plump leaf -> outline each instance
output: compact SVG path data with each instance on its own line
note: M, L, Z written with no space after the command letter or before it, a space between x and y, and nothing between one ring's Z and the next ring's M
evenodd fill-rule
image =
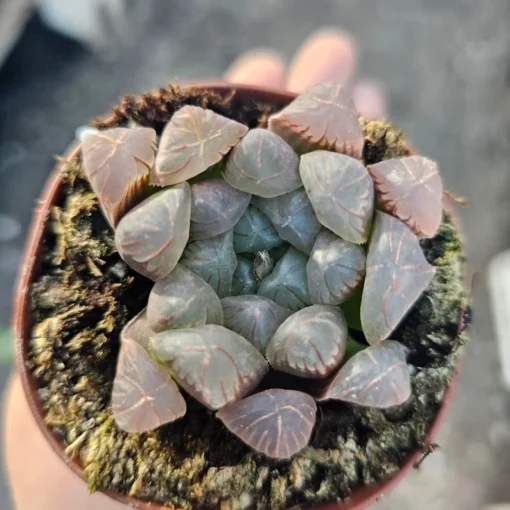
M294 375L307 378L324 378L338 368L344 356L347 340L347 325L342 313L337 307L323 305L314 305L303 309L293 314L279 327L270 341L266 353L266 358L274 369Z
M337 154L325 151L317 151L301 157L300 172L305 188L314 210L320 223L333 232L347 241L358 244L365 243L368 238L373 213L374 201L374 195L373 182L365 167L357 160L341 154Z
M264 454L269 457L279 459L288 459L306 447L309 442L316 418L316 405L312 397L301 392L291 390L271 389L251 396L221 410L216 415L230 431L255 450Z
M281 238L287 241L300 251L309 254L318 235L322 227L317 218L305 190L302 188L293 192L271 199L262 199L258 197L253 197L252 204L264 213L270 220Z
M138 343L134 340L126 338L122 341L117 364L117 370L114 380L111 401L113 416L118 427L127 432L134 433L140 433L152 430L162 425L176 420L186 414L186 404L177 386L167 371L150 357L147 351Z
M155 154L156 133L154 129L137 127L135 128L115 128L106 130L87 136L82 143L82 157L84 169L91 185L97 196L105 217L112 226L116 227L121 218L133 207L145 197L149 179L149 173L154 164Z
M296 311L305 307L311 305L308 289L306 273L306 266L308 258L301 252L291 247L276 265L272 273L261 282L258 292L258 294L266 297L289 310Z
M340 369L326 390L321 400L333 399L351 402L362 406L384 408L399 405L407 401L411 393L411 381L410 374L406 361L406 355L404 347L396 341L387 340L376 346L372 346L356 354Z
M223 306L225 321L225 327L241 335L251 343L262 353L264 353L268 342L282 322L290 316L291 312L287 309L280 306L274 302L262 296L252 295L236 296L223 298L221 302Z
M363 133L353 101L347 91L340 86L329 83L322 83L310 87L286 107L269 119L269 129L277 133L291 145L300 154L321 149L343 153L355 158L361 158L364 141Z
M186 248L180 261L180 263L188 268L199 276L208 283L221 298L232 294L232 289L233 275L237 266L237 259L233 247L233 230L229 231L209 239L193 241Z
M230 186L222 179L209 179L194 183L191 187L192 198L190 235L192 239L205 239L213 237L223 233L233 228L246 210L251 199L251 195L235 189Z
M419 156L410 156L405 158L386 160L368 167L368 171L374 180L375 186L376 207L380 210L387 212L404 222L419 237L434 237L442 221L442 205L443 187L437 164L429 159Z
M120 336L121 344L127 339L133 340L139 344L145 349L148 349L150 338L156 333L151 327L147 318L147 308L145 308L127 323L123 328Z
M259 282L255 276L254 271L254 261L250 259L241 256L237 256L238 264L233 276L232 289L232 296L253 294L257 293L259 286Z
M219 409L240 399L254 389L268 371L268 364L256 348L240 335L221 326L213 325L207 325L194 328L160 332L151 338L151 348L158 358L167 363L177 382L195 398L210 409Z
M223 324L223 312L221 303L217 295L210 285L186 267L178 264L168 276L156 282L149 296L147 311L147 316L150 326L156 333L168 329L189 328L208 323Z
M151 174L151 184L162 186L167 186L183 182L203 172L220 160L244 135L248 131L247 127L235 121L222 116L210 110L187 105L176 112L164 129L161 138L154 168Z
M323 230L317 238L307 264L307 273L309 292L312 303L316 304L339 305L350 297L363 280L365 273L365 264L366 260L364 248L343 240L328 230Z
M369 248L367 260L367 271L361 305L361 319L363 330L367 340L371 344L376 344L386 339L397 326L412 306L429 284L435 273L435 268L427 263L417 238L401 221L381 212L376 212L374 229Z
M235 188L255 195L267 198L278 196L295 190L302 186L298 171L299 160L297 155L289 145L277 135L265 129L257 128L249 131L232 151L225 166L224 177L227 182Z
M123 218L119 224L115 234L115 242L121 258L130 266L139 273L155 281L164 277L170 273L177 263L183 252L189 237L191 201L191 192L188 183L183 183L168 189L158 192L138 205Z
M269 250L284 243L278 234L272 223L266 215L256 207L250 205L234 228L234 251L237 253L255 253L259 251Z

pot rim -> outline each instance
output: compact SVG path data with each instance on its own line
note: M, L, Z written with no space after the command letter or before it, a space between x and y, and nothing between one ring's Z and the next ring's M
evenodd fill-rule
M86 483L82 466L75 460L65 454L65 446L46 424L44 412L37 395L39 385L25 364L33 321L30 306L30 298L29 289L40 272L42 261L42 244L49 222L50 207L62 197L62 189L61 172L64 168L65 162L60 161L52 171L46 182L34 211L26 242L24 254L20 268L14 298L13 328L14 336L16 365L30 409L40 430L55 452L66 465ZM350 498L342 501L313 506L313 510L362 510L369 507L396 487L400 482L420 461L425 455L423 450L417 449L408 456L398 471L386 479L354 490ZM275 89L239 84L229 84L219 81L197 81L182 86L188 88L203 88L225 96L233 94L240 99L262 102L284 106L296 97L295 93ZM460 362L452 374L451 380L435 418L425 438L425 444L431 445L441 423L451 403L458 376ZM102 491L105 495L130 507L142 510L169 510L169 507L145 501L139 498L123 495L113 491ZM80 146L76 141L66 151L64 159L68 160L78 154ZM111 113L101 117L106 121L111 117ZM459 318L459 328L462 321L462 309ZM445 203L447 209L452 210L451 204ZM155 90L154 94L161 93Z

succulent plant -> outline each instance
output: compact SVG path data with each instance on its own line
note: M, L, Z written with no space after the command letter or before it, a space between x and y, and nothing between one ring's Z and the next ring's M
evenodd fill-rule
M352 102L345 90L329 83L312 87L269 118L268 127L252 129L199 106L186 106L175 112L163 130L156 148L156 131L144 128L113 128L88 135L83 142L83 165L106 217L114 229L119 255L137 272L155 281L146 308L124 326L112 396L112 413L118 426L128 432L144 432L181 418L187 411L183 391L216 414L228 429L253 449L275 459L287 459L307 446L315 424L317 407L325 400L340 400L352 405L386 408L404 403L411 393L411 376L404 346L389 337L427 288L436 270L425 259L418 238L434 236L442 219L442 184L436 164L418 155L383 161L365 167L363 159L363 132ZM290 376L300 388L287 389Z

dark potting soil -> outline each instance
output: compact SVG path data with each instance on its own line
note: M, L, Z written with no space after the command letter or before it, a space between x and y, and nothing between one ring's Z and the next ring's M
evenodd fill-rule
M152 432L136 435L119 431L112 418L109 403L119 345L119 333L125 322L145 306L152 283L129 269L120 259L115 248L113 234L99 210L97 200L84 177L79 159L68 161L63 176L65 187L63 199L51 211L51 230L45 238L43 271L31 290L34 322L27 364L40 385L39 395L48 426L62 439L68 455L80 461L92 490L111 490L183 509L282 509L298 505L302 507L347 498L355 488L393 475L413 449L427 448L423 440L436 415L453 372L465 335L458 331L459 313L467 305L463 282L463 258L458 234L447 213L436 238L420 242L428 261L438 268L434 280L392 337L410 348L409 362L415 366L412 397L405 405L387 410L367 409L340 402L319 403L318 419L309 447L289 461L273 461L252 451L230 433L211 412L189 399L186 417ZM161 130L174 111L186 104L201 105L253 127L264 124L274 106L256 104L234 98L226 99L197 90L191 92L172 88L136 100L128 95L108 119L94 122L102 128L135 123ZM363 119L366 140L363 158L367 164L408 154L403 134L387 123Z

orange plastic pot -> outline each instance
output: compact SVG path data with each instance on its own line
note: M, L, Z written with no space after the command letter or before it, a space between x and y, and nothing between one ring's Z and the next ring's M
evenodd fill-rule
M29 288L40 275L43 256L44 239L47 232L51 207L60 202L63 187L60 175L63 165L58 164L48 179L34 213L22 263L14 303L14 331L16 359L17 367L30 408L41 431L54 450L70 469L85 480L82 467L78 462L65 454L65 446L46 424L43 410L37 396L38 383L27 368L26 364L29 342L34 321L31 309ZM361 510L369 507L384 495L388 494L414 467L424 455L423 450L415 450L405 461L398 472L386 480L356 489L348 500L312 507L316 510ZM283 107L296 97L294 93L240 85L236 86L218 83L199 83L193 84L226 96L235 93L237 98L256 102L273 104L278 107ZM437 431L452 400L453 391L457 377L455 372L443 402L425 440L425 444L432 444ZM164 510L168 508L163 506L113 492L105 492L109 497L125 504L129 507L144 510ZM67 156L73 156L78 152L78 145L73 145L68 151ZM463 312L459 311L459 332L463 324Z

